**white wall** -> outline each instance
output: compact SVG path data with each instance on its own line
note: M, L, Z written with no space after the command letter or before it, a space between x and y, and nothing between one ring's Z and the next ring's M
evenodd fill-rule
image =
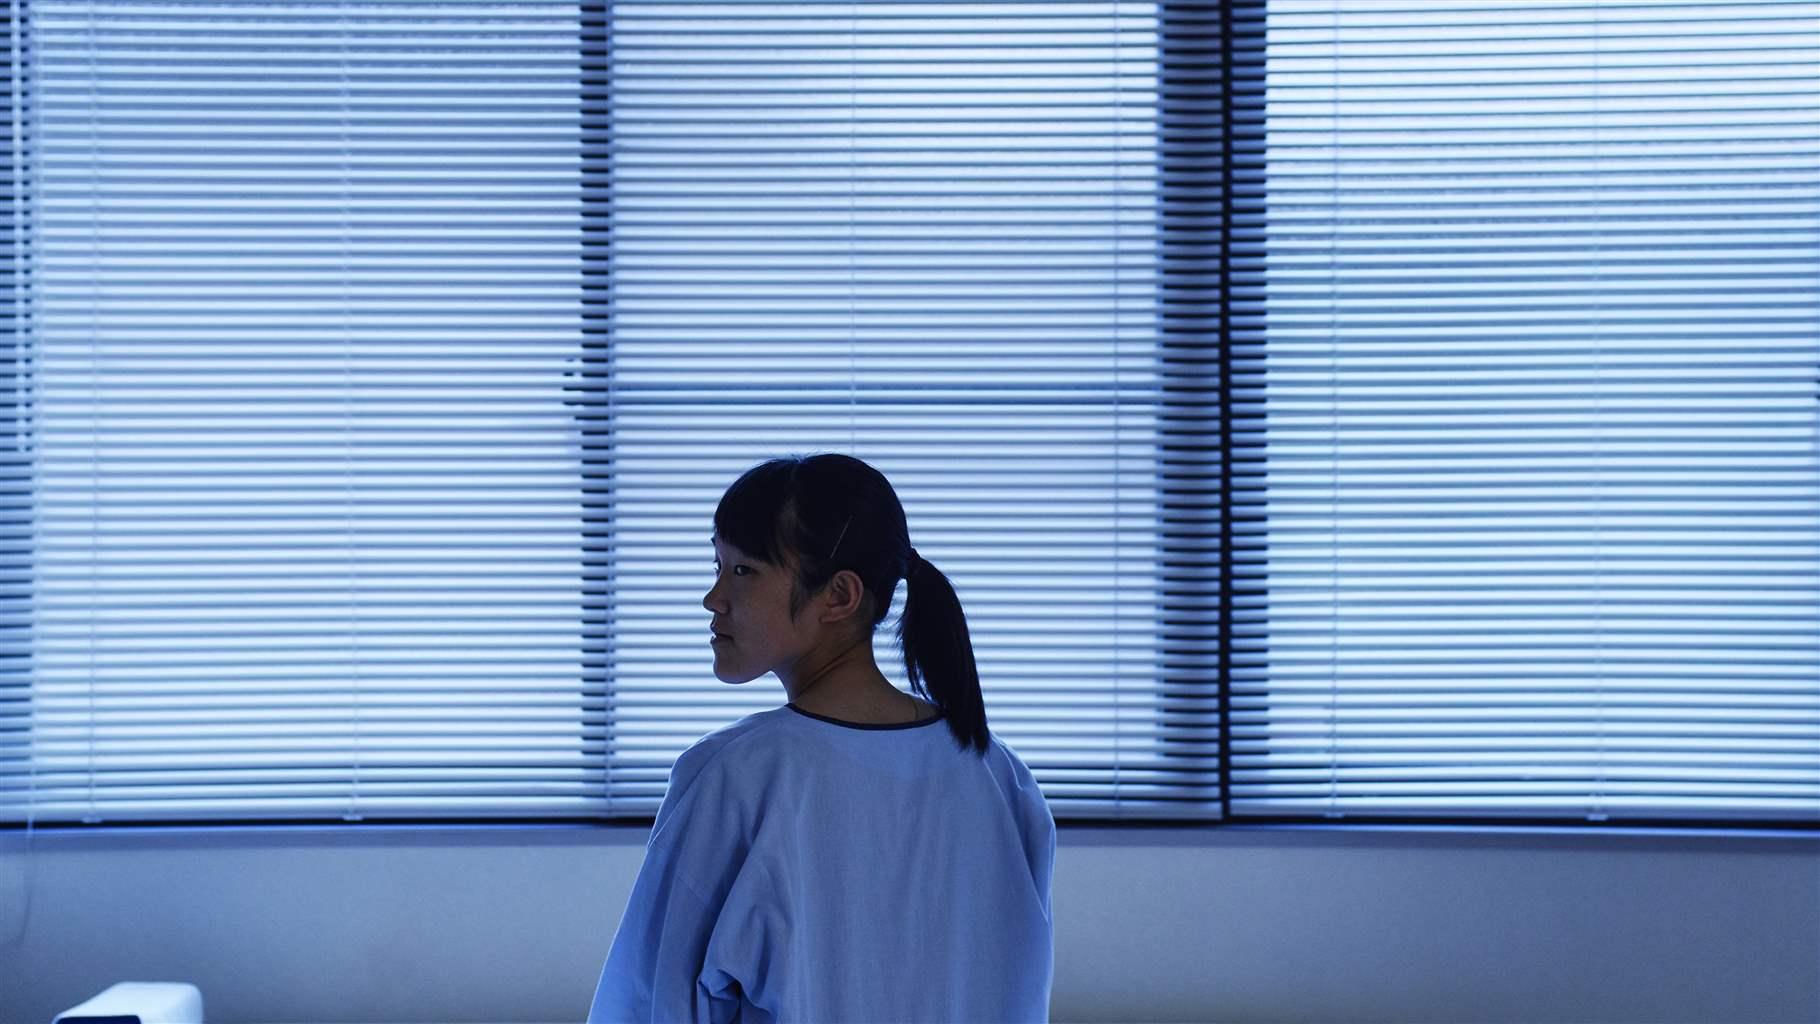
M1051 1016L1064 1021L1441 1021L1756 1022L1820 1020L1820 836L1231 828L1063 829L1060 833L1054 895L1057 965ZM0 1021L42 1022L117 980L188 980L200 986L213 1024L253 1021L579 1021L642 856L645 828L538 827L514 828L281 829L37 831L24 869L17 831L0 837ZM22 886L30 882L29 918L21 919Z

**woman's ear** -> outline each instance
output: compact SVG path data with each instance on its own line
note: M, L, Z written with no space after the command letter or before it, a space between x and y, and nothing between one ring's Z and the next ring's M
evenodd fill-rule
M820 615L819 621L826 623L838 622L856 616L865 603L865 587L859 575L851 570L840 570L833 577L824 590L826 604Z

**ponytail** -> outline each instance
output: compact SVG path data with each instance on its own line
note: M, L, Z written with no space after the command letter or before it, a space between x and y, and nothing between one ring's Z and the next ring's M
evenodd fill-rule
M971 748L983 758L989 746L989 733L977 669L964 612L949 578L911 549L905 578L906 595L897 630L907 676L913 690L942 707L951 733L962 750Z

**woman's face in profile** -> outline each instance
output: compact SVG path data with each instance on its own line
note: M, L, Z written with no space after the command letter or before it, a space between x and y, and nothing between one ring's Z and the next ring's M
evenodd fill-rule
M790 568L759 562L715 536L715 582L703 598L703 605L712 615L710 622L714 674L725 683L742 683L795 662L806 648L806 638L801 637L790 617L788 605L792 579Z

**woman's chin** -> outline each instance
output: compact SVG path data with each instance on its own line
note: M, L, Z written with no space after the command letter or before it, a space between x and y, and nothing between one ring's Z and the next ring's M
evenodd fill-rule
M746 674L738 671L732 667L721 664L721 659L717 658L713 670L715 677L722 682L729 684L738 684L747 682L757 677L758 673Z

